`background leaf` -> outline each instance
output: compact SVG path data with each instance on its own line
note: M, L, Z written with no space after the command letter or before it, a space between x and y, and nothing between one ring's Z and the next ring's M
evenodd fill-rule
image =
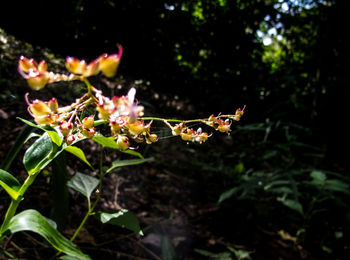
M168 237L163 235L161 238L161 259L164 260L174 260L178 259L176 254L175 249L173 245L169 239Z
M143 235L143 233L141 229L138 221L135 215L133 214L129 211L125 209L122 209L112 213L99 212L96 216L102 223L106 223L119 226L130 230L141 235Z
M30 209L22 212L14 216L11 220L8 229L11 233L15 233L21 231L31 231L36 233L40 235L46 239L54 248L78 259L91 259L88 255L84 254L80 251L76 245L71 242L60 233L49 223L45 217L41 215L38 211Z
M88 198L90 198L92 191L96 188L99 183L99 180L95 178L88 175L77 172L73 177L72 179L68 181L67 186L81 193Z
M3 162L2 163L0 168L6 170L8 170L12 162L19 152L23 146L23 145L31 133L32 135L33 128L27 125L25 125L20 132L16 139L14 144L8 152Z

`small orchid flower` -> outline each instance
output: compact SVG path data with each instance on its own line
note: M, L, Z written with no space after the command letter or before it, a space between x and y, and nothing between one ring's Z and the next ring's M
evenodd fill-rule
M99 70L107 77L111 78L115 76L120 63L121 57L123 53L123 49L122 46L119 46L119 49L118 54L114 54L110 55L106 54L103 54L98 58L99 62Z
M21 75L26 79L29 86L34 90L39 90L45 87L49 80L49 74L47 71L47 66L46 62L42 60L38 66L34 59L29 59L23 56L21 56L19 60L18 70Z

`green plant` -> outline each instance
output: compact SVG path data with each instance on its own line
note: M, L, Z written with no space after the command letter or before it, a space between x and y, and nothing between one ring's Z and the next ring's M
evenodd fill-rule
M103 222L124 227L139 235L143 233L136 218L132 213L125 209L112 212L100 212L95 209L101 198L102 180L111 172L120 167L150 162L154 158L144 158L139 152L135 151L137 144L142 143L152 144L158 140L157 135L151 132L152 121L158 121L164 123L171 131L174 136L180 136L183 141L190 142L203 143L211 136L200 128L195 130L187 126L187 123L201 123L221 132L229 134L232 120L238 121L244 113L244 109L237 109L234 115L212 115L208 118L183 121L175 119L168 119L153 117L144 117L144 108L135 101L136 90L132 87L126 96L109 98L103 95L101 91L90 84L88 77L95 76L101 72L107 77L115 77L123 51L120 45L118 54L109 55L104 54L88 64L84 60L68 57L65 64L70 74L60 74L48 71L46 62L42 60L39 64L34 60L21 56L19 60L18 71L26 79L29 86L34 90L40 90L50 83L61 81L73 81L78 80L86 84L86 93L69 105L60 107L56 98L52 98L48 101L37 100L30 101L27 93L25 97L28 107L28 111L34 119L35 123L19 118L26 126L19 136L15 144L8 154L0 171L0 184L10 197L11 201L0 229L0 243L9 235L21 231L31 231L37 233L47 240L58 251L56 258L63 253L67 255L60 258L66 259L73 257L79 259L90 259L73 242L84 226L91 215ZM66 210L64 203L53 210L56 223L42 215L36 210L30 208L17 214L17 209L20 203L24 198L27 191L45 167L50 164L53 168L55 190L62 198L67 196L67 186L77 191L86 197L88 210L72 236L68 239L58 231L57 225L62 225L62 216ZM95 173L96 177L78 172L66 183L65 176L63 152L69 152L84 162ZM19 151L28 140L35 137L36 139L25 152L23 159L23 163L28 175L25 181L21 183L11 174L7 171ZM88 161L84 152L75 144L89 138L101 146L97 169ZM104 164L104 152L106 148L113 149L137 157L133 159L114 161L108 168ZM106 126L110 132L110 136L105 136L99 133L99 128ZM34 133L32 129L40 129L44 134ZM95 198L92 202L92 193L96 191Z

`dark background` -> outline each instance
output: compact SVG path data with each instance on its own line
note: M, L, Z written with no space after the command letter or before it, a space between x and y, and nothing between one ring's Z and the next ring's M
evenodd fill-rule
M304 213L321 211L325 213L299 216L293 206L286 206L291 214L282 215L287 223L281 224L281 216L275 212L279 207L274 194L261 194L257 183L238 200L230 198L223 204L220 215L238 208L273 226L277 222L299 238L299 243L317 259L335 259L349 253L349 210L347 202L349 193L348 130L348 112L350 64L346 1L308 1L240 0L150 1L8 1L6 7L1 5L0 28L20 41L30 43L34 54L47 47L54 54L61 57L70 56L92 60L102 53L116 53L118 43L125 47L118 75L112 84L137 85L140 102L144 104L150 113L170 118L200 118L219 113L234 113L236 108L246 106L246 112L242 121L235 125L229 140L219 136L216 141L209 142L207 148L187 146L183 152L188 157L182 161L170 149L179 149L175 143L164 140L169 151L159 159L159 163L173 161L172 170L179 173L191 172L195 181L213 182L212 190L203 184L209 201L215 202L220 194L230 188L251 183L257 180L270 181L271 174L277 178L290 175L299 189L292 199L303 205ZM1 69L2 109L9 112L18 102L7 97L12 94L20 100L23 89L10 87L19 77L9 64L18 58L9 56L3 47ZM342 181L342 188L329 188L307 184L313 169L321 170L331 179ZM275 34L272 45L264 46L257 32L267 33L270 28L276 28L280 41ZM263 214L261 199L270 206ZM342 232L342 239L334 238L334 232ZM313 203L321 197L325 199L315 207ZM178 161L184 162L185 168L176 167ZM193 155L188 149L198 149L198 154ZM297 230L306 230L304 235L296 235ZM283 3L288 5L288 10L281 9ZM203 162L199 167L190 161ZM224 218L227 226L232 220ZM202 175L196 175L196 171L202 171ZM293 222L297 227L289 228ZM242 200L246 202L245 206L240 204ZM332 212L338 212L337 218ZM320 236L319 229L324 230Z

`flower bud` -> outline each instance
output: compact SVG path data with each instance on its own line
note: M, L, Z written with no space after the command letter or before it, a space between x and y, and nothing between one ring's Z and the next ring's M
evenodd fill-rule
M83 134L88 138L92 138L95 134L96 132L94 128L83 128Z
M191 129L185 129L185 131L181 132L180 135L182 139L182 140L187 141L193 141L194 135L194 131Z
M145 127L144 123L140 121L136 121L135 123L128 123L127 126L129 130L129 132L133 135L138 135L145 131Z
M82 120L83 126L83 127L89 129L94 127L94 116L88 116L90 117L86 117Z
M147 144L151 144L158 141L158 136L155 134L148 134L146 137L146 142Z
M208 137L209 137L208 133L204 132L202 133L201 133L196 137L196 141L200 143L201 144L203 142L207 141Z
M219 124L217 128L219 131L224 133L225 132L227 133L231 131L230 127L231 125L230 119L229 121L228 119L224 121L220 119L219 122Z
M71 131L73 127L71 123L68 123L68 122L64 120L64 121L61 122L59 128L63 136L68 136L68 135Z
M117 140L116 142L120 149L121 150L125 150L129 148L130 147L130 143L128 137L120 135L119 135Z
M125 125L125 121L122 119L120 118L116 120L114 119L110 120L109 124L111 129L112 135L114 135L119 134L122 127L123 126Z
M74 135L69 135L65 137L66 144L68 145L72 144L73 141L74 143L75 139Z

